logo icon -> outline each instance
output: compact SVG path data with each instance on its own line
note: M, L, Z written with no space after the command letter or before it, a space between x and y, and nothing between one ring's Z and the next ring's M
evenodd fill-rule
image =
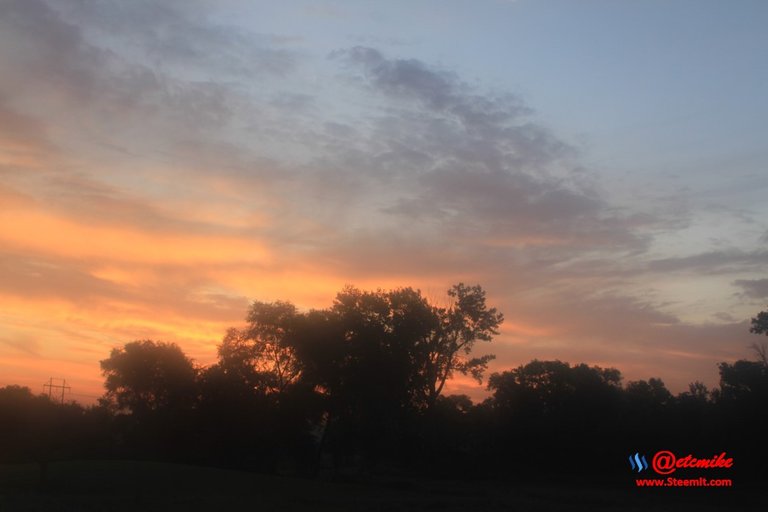
M629 455L629 460L632 470L637 470L638 473L644 470L648 469L649 466L646 459L644 455L642 456L637 452L633 455Z
M676 456L672 452L664 450L665 451L660 451L655 454L652 460L652 464L654 471L661 475L665 475L670 474L676 470Z

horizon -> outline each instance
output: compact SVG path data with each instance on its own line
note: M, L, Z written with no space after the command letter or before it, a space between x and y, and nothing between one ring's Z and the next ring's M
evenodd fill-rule
M749 320L768 305L768 156L765 100L768 3L760 2L606 2L530 1L348 3L188 2L138 3L14 0L0 4L0 298L0 386L18 384L38 392L50 377L67 379L74 396L102 396L100 363L114 349L141 338L176 343L201 366L211 364L227 328L243 326L250 302L288 300L300 309L327 308L346 283L367 290L414 287L438 304L452 283L480 284L506 320L492 343L476 347L477 354L494 353L487 375L540 359L618 368L626 381L659 377L675 395L694 381L717 387L717 363L752 358ZM454 380L446 392L485 397L484 387L462 378Z

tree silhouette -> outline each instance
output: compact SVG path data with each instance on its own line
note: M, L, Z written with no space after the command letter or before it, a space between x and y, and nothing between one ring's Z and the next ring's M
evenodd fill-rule
M423 385L424 376L420 373L421 365L422 344L437 323L432 310L420 293L409 288L391 291L364 292L352 287L347 287L336 296L331 313L342 329L344 357L336 362L340 364L336 370L343 377L342 388L334 391L346 396L356 409L361 407L363 401L377 403L379 408L396 410L415 406L417 389Z
M592 454L611 450L611 445L605 441L615 435L621 420L621 374L617 369L580 364L572 367L568 362L534 360L515 369L491 375L487 386L494 393L485 406L490 407L491 417L485 456L495 461L498 471L517 471L506 466L508 459L525 460L530 470L547 471L553 467L551 461L576 457L583 446L589 446ZM588 460L581 466L585 469L598 458Z
M764 311L760 311L757 316L752 318L750 332L757 334L764 334L768 337L768 312ZM768 367L768 346L764 341L762 344L754 343L750 346L757 356L759 361L765 366Z
M469 355L477 341L491 341L493 336L498 334L498 327L503 321L503 314L492 308L486 306L485 291L478 285L469 287L460 282L447 292L453 303L448 308L435 308L439 321L438 328L432 333L428 342L428 349L424 363L424 371L426 378L426 401L428 407L432 407L443 389L446 382L456 371L464 375L470 374L480 383L489 361L496 357L492 355L470 358Z
M88 456L96 452L103 456L106 451L104 440L108 435L108 429L92 411L87 411L76 403L58 403L51 400L45 395L34 395L29 388L18 386L7 386L0 389L0 462L35 462L39 465L41 485L46 483L49 462L62 459Z
M453 304L443 308L432 305L419 291L411 288L369 292L349 286L338 293L330 309L300 314L288 303L265 304L256 302L249 316L251 324L249 335L233 333L226 349L237 358L251 357L241 349L244 339L266 339L268 348L258 354L270 354L271 367L276 370L279 362L282 375L295 380L303 371L322 393L352 403L357 396L402 408L426 409L430 407L441 393L447 380L456 372L471 375L479 380L493 356L470 357L476 341L491 341L504 317L497 310L486 306L485 293L480 286L466 286L460 283L447 292Z
M758 361L739 360L732 364L723 362L718 365L720 373L720 398L724 401L735 401L739 402L752 401L766 405L768 398L768 361L766 355L766 344L753 344L751 348L755 351L758 357ZM756 317L752 318L750 332L757 334L768 334L768 312L762 310Z
M723 362L719 364L720 377L721 399L728 401L735 401L764 402L768 397L768 368L761 362L739 360L732 364Z
M254 302L248 310L246 327L228 330L219 347L217 363L198 370L177 345L146 340L128 343L101 362L107 392L99 406L86 409L73 404L57 404L16 385L0 389L0 462L38 461L44 480L48 461L70 458L111 458L117 456L218 465L258 471L308 473L333 465L334 475L358 472L456 477L457 470L473 478L484 475L534 478L587 473L605 476L629 453L666 447L694 452L733 451L745 476L765 476L763 436L768 408L768 366L762 361L720 362L720 388L711 391L698 381L674 398L660 378L632 381L621 387L621 373L613 368L537 360L490 376L487 385L493 396L476 405L465 395L443 396L445 381L457 372L481 379L491 356L473 357L472 351L478 341L491 341L504 317L487 306L482 288L458 284L449 289L450 305L438 307L413 288L367 291L348 286L338 293L330 308L300 312L291 302ZM760 332L759 317L753 320L753 332Z
M757 316L751 319L751 325L750 332L757 334L764 334L768 336L768 311L762 311L757 314Z
M149 412L165 409L180 409L190 407L196 398L196 378L197 372L193 364L176 344L144 340L127 343L123 348L113 348L109 358L101 361L102 372L105 377L106 398L115 403L119 409L139 416Z
M592 367L582 364L571 367L567 362L535 360L514 370L493 374L489 380L488 388L494 391L494 408L520 413L539 421L560 419L563 415L572 416L572 419L598 412L603 412L615 406L619 395L621 375L618 370L611 368Z
M237 359L269 356L268 368L274 375L287 377L301 389L313 389L325 413L321 425L321 445L327 443L335 453L354 453L359 448L375 459L373 452L390 453L407 437L415 435L418 414L431 408L441 393L447 379L456 372L470 374L479 379L492 356L469 357L477 340L490 341L503 317L495 308L486 308L484 291L478 286L470 287L460 284L448 290L453 302L449 307L440 308L433 305L417 290L406 288L384 291L365 291L349 286L340 291L329 309L299 313L288 303L256 303L249 316L250 330L233 332L220 351L222 365L227 354ZM251 340L256 340L269 348L256 352L242 349ZM243 365L233 363L229 367L242 369ZM245 367L258 366L248 362Z
M625 391L628 398L632 401L634 406L641 409L648 410L669 405L674 398L660 378L651 378L648 380L631 381L627 383Z
M678 402L687 402L691 404L708 404L712 399L712 394L707 387L707 386L699 381L694 382L689 384L689 388L688 391L679 393L677 397Z
M295 327L295 320L297 316L297 310L293 304L281 301L270 303L256 301L252 304L247 318L249 325L246 331L247 339L251 344L251 362L256 370L262 377L268 392L283 393L288 386L297 382L301 373L300 363L296 356L294 347L290 342L290 337Z
M0 459L4 462L17 462L32 459L39 461L47 460L48 444L49 437L48 430L52 421L54 404L44 395L34 396L29 388L18 386L8 386L0 389Z
M229 328L221 343L217 348L218 358L217 364L205 369L203 373L203 382L211 382L216 381L216 386L223 386L229 394L239 396L251 395L258 392L264 394L266 390L263 382L263 375L258 371L255 361L256 357L252 342L249 338L246 329Z

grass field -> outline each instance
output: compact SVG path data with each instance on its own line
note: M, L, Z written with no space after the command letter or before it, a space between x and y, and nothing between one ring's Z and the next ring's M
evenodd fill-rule
M624 487L564 483L548 485L512 482L472 482L414 479L370 478L348 483L273 476L212 468L149 462L123 461L76 461L50 463L46 484L41 486L39 467L35 465L0 465L0 511L186 511L393 511L527 511L696 510L764 510L766 494L758 487L735 489L637 489L631 487L631 478Z

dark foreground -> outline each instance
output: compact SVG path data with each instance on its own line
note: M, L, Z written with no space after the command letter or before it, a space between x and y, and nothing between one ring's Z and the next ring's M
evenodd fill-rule
M579 483L571 479L549 484L513 481L475 482L380 477L356 478L354 483L273 476L212 468L149 462L117 461L54 462L48 467L47 482L41 485L39 467L35 465L0 465L0 511L211 511L247 510L288 511L540 511L561 510L578 511L649 510L670 511L693 510L764 510L766 494L764 487L754 484L726 489L636 489L631 478L624 484Z

